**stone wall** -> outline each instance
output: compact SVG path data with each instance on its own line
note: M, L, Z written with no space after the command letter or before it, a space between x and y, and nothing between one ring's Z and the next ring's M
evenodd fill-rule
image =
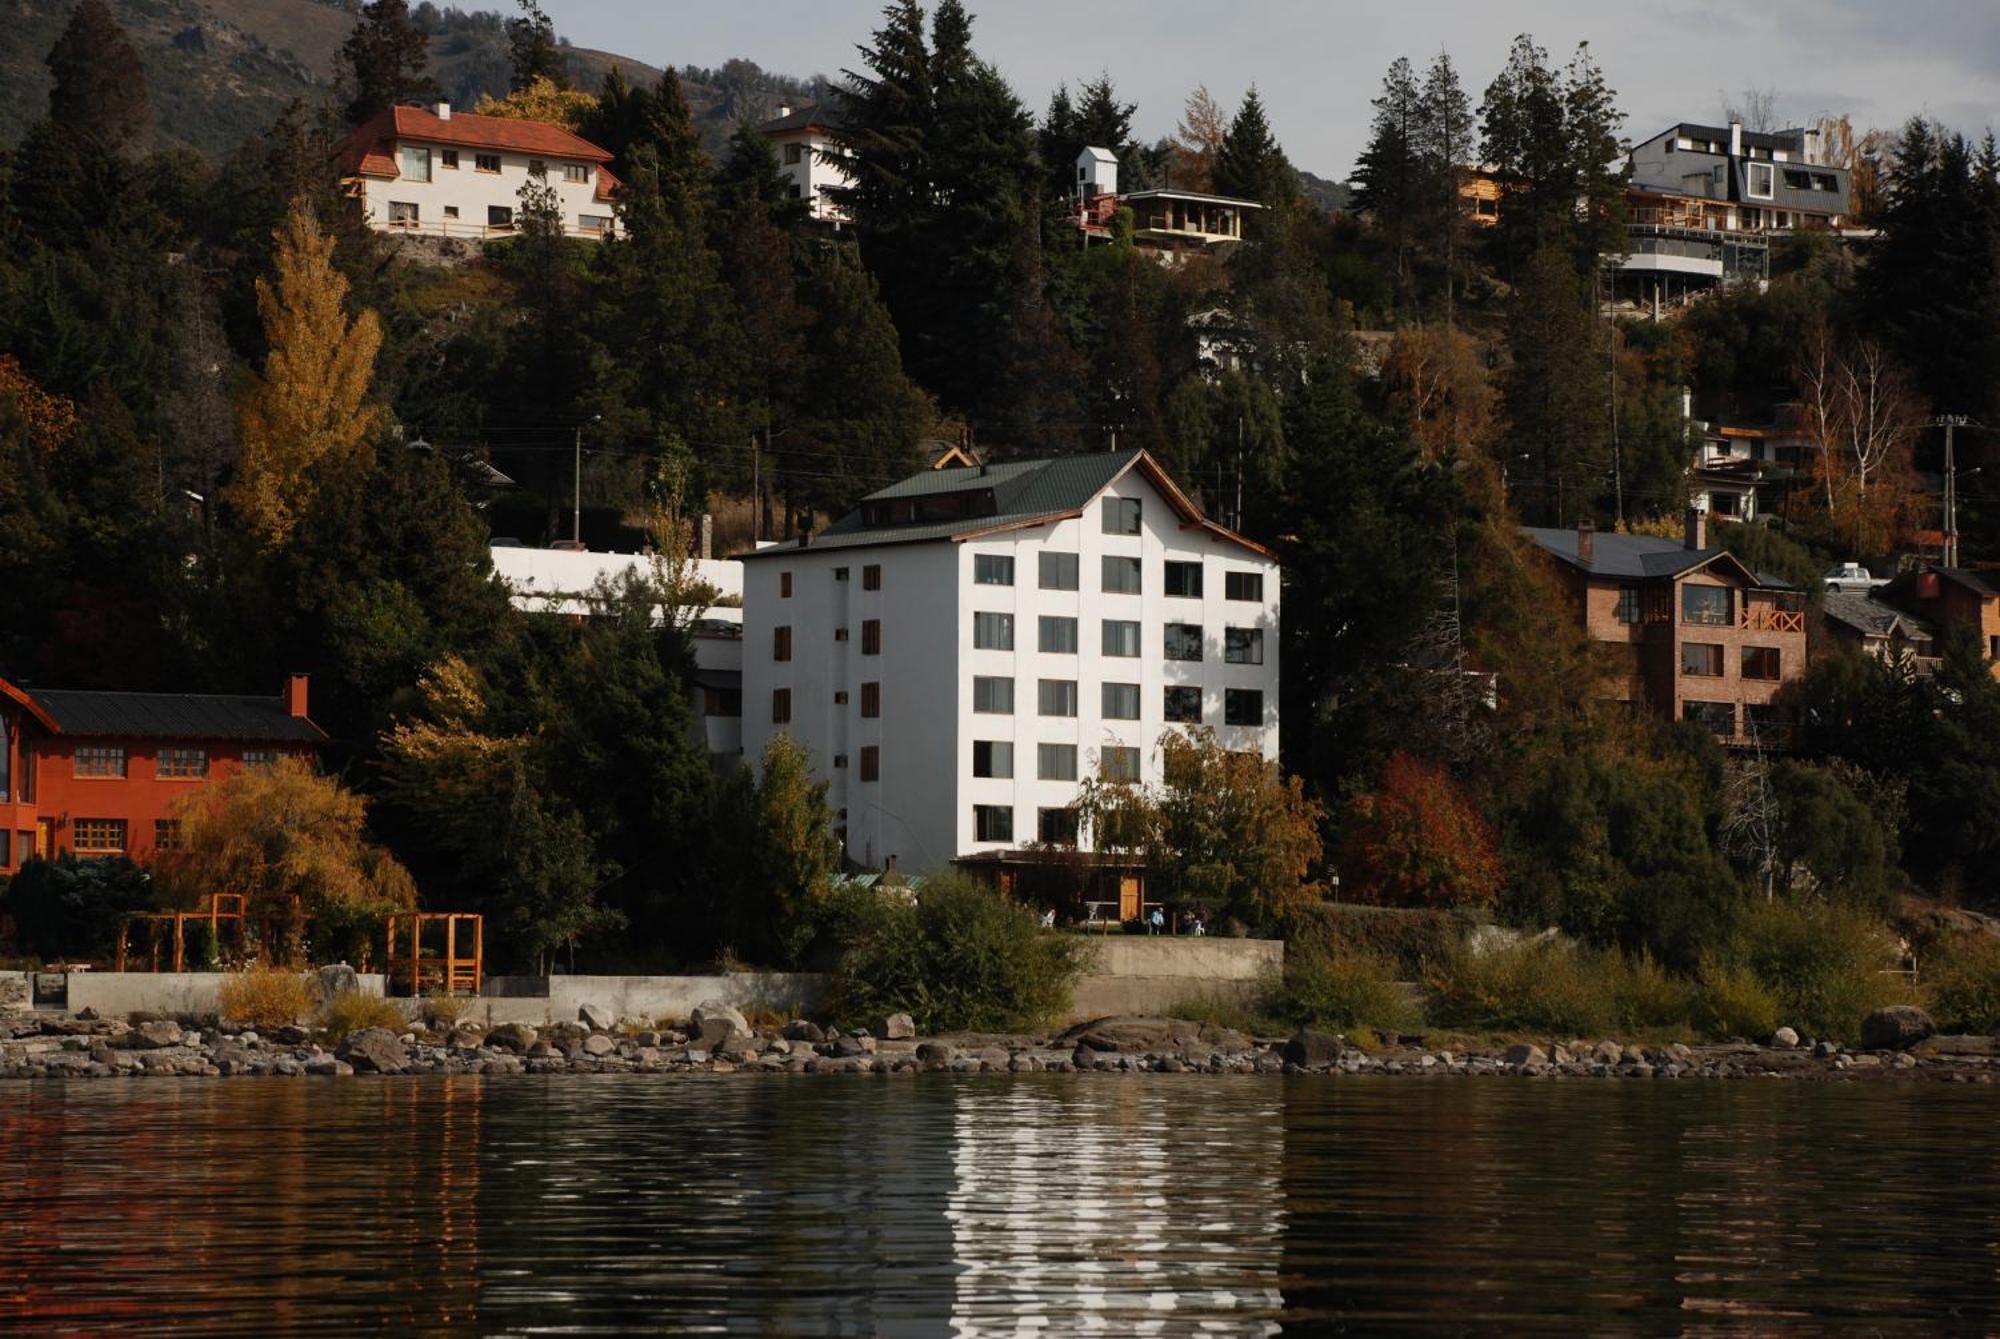
M587 1003L607 1010L622 1021L685 1020L696 1005L715 998L744 1011L761 1010L789 1018L815 1013L827 993L825 976L807 973L736 973L710 976L616 976L560 975L548 977L488 977L482 996L462 1017L488 1025L517 1021L535 1025L576 1020L581 1007Z
M30 979L27 973L18 971L0 972L0 1013L16 1010L28 1010L32 1004Z
M1283 941L1216 937L1107 935L1093 941L1098 951L1093 969L1076 984L1069 1022L1123 1014L1159 1015L1194 997L1230 996L1249 997L1264 977L1283 969Z
M136 1011L178 1016L203 1017L217 1012L219 989L230 973L71 973L67 977L67 1007L72 1013L89 1007L105 1018L123 1018ZM360 992L380 997L384 992L384 978L380 975L359 975Z

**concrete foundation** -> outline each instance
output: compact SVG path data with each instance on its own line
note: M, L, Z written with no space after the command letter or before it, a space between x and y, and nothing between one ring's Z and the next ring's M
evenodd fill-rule
M1181 936L1108 935L1093 941L1098 950L1093 970L1079 980L1074 990L1070 1023L1114 1015L1161 1015L1182 1003L1198 997L1234 996L1249 999L1264 978L1283 970L1283 941Z
M539 1026L554 1022L576 1021L581 1007L588 1003L606 1009L623 1021L683 1021L703 1001L720 1000L747 1013L755 1010L790 1018L815 1014L826 996L827 982L823 975L807 973L740 973L710 976L616 976L488 977L482 996L462 1017L489 1026L513 1021Z
M229 973L72 973L68 974L66 1008L72 1012L92 1007L103 1018L122 1018L136 1011L166 1015L202 1017L217 1013L220 985L231 977ZM360 993L377 996L384 994L384 978L380 975L359 975Z

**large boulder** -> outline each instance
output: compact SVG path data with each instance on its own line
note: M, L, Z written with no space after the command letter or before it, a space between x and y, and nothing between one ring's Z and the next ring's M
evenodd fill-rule
M697 1005L690 1015L691 1029L700 1045L712 1051L733 1039L753 1035L747 1020L739 1010L720 1000L706 1000Z
M1302 1027L1286 1043L1283 1050L1283 1060L1303 1068L1324 1068L1337 1062L1345 1048L1343 1039L1334 1034Z
M879 1035L885 1040L907 1040L915 1037L916 1029L913 1019L908 1013L896 1013L887 1016L882 1025Z
M826 1039L824 1030L816 1024L808 1020L794 1019L786 1025L783 1031L784 1038L791 1041L800 1041L810 1043L818 1043Z
M134 1049L156 1049L180 1045L185 1034L179 1024L169 1020L160 1019L144 1021L136 1025L127 1036L127 1045Z
M1923 1009L1909 1005L1895 1005L1875 1010L1863 1022L1861 1032L1862 1047L1869 1050L1904 1050L1932 1036L1936 1030L1934 1021Z
M364 1028L350 1034L336 1051L337 1057L348 1062L357 1073L400 1074L408 1065L408 1053L396 1034L384 1028Z
M617 1017L609 1008L593 1003L586 1003L579 1008L579 1020L595 1031L609 1032L616 1026Z
M1539 1065L1547 1063L1548 1057L1542 1048L1531 1043L1517 1043L1508 1047L1503 1053L1502 1058L1505 1063L1516 1066Z
M534 1027L521 1023L504 1023L490 1030L486 1035L485 1041L489 1047L518 1054L526 1052L538 1042L538 1035Z
M310 986L315 1006L322 1009L338 996L359 992L360 986L358 974L352 966L341 963L323 966L317 969L310 978Z

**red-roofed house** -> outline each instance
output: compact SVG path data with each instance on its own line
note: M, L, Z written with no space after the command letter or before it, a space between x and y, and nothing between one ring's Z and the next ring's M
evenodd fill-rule
M612 154L567 130L549 123L457 112L444 102L432 108L398 106L382 112L351 132L340 147L340 170L374 229L473 238L507 236L515 230L522 189L538 170L560 197L565 231L572 236L599 238L615 232L614 193L619 183L606 166Z

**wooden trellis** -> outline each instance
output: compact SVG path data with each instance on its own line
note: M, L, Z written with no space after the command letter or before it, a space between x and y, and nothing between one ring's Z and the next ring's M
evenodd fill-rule
M388 917L386 967L390 991L415 996L437 991L450 994L477 995L483 986L483 916L474 913L410 912Z
M186 928L191 923L207 923L212 942L220 943L224 927L233 930L239 955L244 951L246 897L232 893L213 893L208 896L206 910L127 914L121 923L116 945L115 964L117 972L127 972L131 932L135 926L144 926L147 932L146 953L148 965L144 970L159 972L167 940L171 947L169 971L179 973L186 970Z

